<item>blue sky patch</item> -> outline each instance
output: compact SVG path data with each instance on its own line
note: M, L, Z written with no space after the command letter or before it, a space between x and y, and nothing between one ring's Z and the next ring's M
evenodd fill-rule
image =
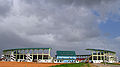
M118 36L120 36L120 22L116 22L111 19L109 19L105 22L107 23L103 23L99 24L99 28L101 29L101 34L103 34L103 35L107 33L108 34L110 35L107 37L114 38Z
M100 14L95 10L91 10L92 13L96 16L100 16Z

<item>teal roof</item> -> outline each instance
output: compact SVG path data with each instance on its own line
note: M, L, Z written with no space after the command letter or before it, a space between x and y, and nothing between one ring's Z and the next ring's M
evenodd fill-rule
M5 51L9 51L20 50L30 50L41 49L53 49L51 48L16 48L14 49L7 49L2 51L4 52Z
M113 53L117 53L116 52L107 50L97 49L87 49L85 50L96 51L101 51Z
M76 56L76 55L75 51L56 51L57 56Z

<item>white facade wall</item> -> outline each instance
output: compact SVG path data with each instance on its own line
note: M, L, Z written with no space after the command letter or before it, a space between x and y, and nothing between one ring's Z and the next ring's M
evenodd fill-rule
M43 59L45 60L39 59L38 62L45 63L52 63L52 59Z
M74 56L57 56L57 59L63 59L61 58L70 59L76 59L76 57Z

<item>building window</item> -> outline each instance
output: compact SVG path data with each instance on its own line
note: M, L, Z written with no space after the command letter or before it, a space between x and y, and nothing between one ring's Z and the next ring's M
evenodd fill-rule
M101 56L98 56L98 60L101 60Z
M93 56L93 60L97 60L97 56Z
M59 60L56 61L59 62Z
M102 60L104 60L104 56L102 56Z

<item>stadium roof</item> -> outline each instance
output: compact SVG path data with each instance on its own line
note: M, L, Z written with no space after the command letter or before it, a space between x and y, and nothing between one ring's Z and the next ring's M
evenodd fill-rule
M76 55L75 51L56 51L58 57L59 56L76 56Z
M14 49L7 49L2 51L5 52L3 51L8 51L19 50L30 50L41 49L53 49L51 48L16 48Z
M89 55L75 55L78 56L91 56Z
M87 49L85 50L96 51L101 51L113 53L117 53L116 52L107 50L95 49Z

